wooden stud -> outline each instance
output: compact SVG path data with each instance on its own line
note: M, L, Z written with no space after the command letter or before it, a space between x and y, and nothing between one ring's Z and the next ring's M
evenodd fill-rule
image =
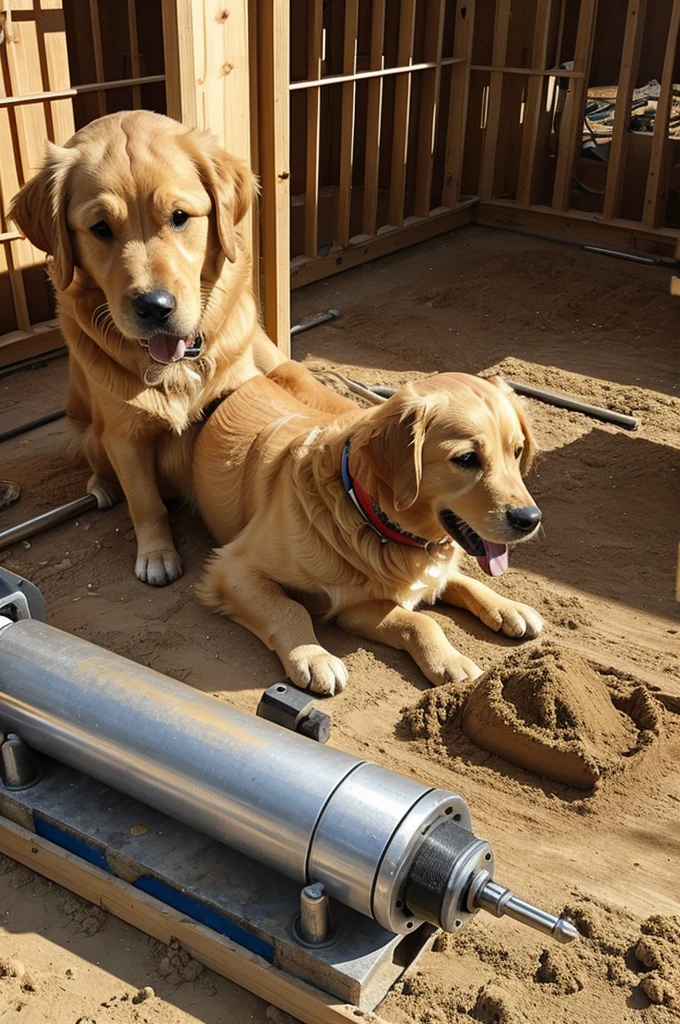
M473 199L459 205L457 209L442 208L431 211L428 218L407 218L401 228L388 227L381 229L375 237L356 241L346 249L334 248L327 256L312 260L301 259L294 261L291 271L291 286L297 288L339 272L455 229L472 221L472 208L477 201Z
M353 80L345 80L342 85L340 143L340 161L337 224L336 238L340 246L345 247L349 244L350 231L352 188L354 124L356 86ZM352 76L355 72L356 43L358 20L358 0L346 0L343 33L343 48L342 67L343 75Z
M105 79L101 32L99 17L98 0L89 0L89 5L92 35L93 53L95 64L95 71L97 83L102 83ZM102 92L98 92L97 97L99 112L99 116L104 116L107 112L106 94Z
M393 126L388 217L389 225L400 226L404 223L404 209L411 89L411 72L403 71L395 80ZM412 63L415 27L416 0L401 0L397 57L397 65L404 70Z
M137 24L136 0L127 0L128 22L128 28L130 47L130 55L132 78L137 79L141 76L141 72ZM133 109L139 109L142 107L141 96L141 88L137 85L132 85L133 105Z
M318 211L320 148L320 105L321 97L320 88L314 88L307 92L306 175L305 200L305 252L312 257L316 257L318 249ZM323 28L323 0L309 0L309 17L307 74L312 79L319 79L321 75Z
M626 26L618 82L612 139L609 149L609 156L603 208L603 216L607 221L619 215L625 170L629 133L631 101L639 67L643 36L647 0L629 0L626 19Z
M554 209L561 211L568 210L571 204L572 183L577 154L581 150L587 79L589 75L592 56L598 0L581 0L581 4L574 53L574 69L581 77L571 79L560 124L559 140L552 205Z
M444 0L429 0L426 11L424 55L427 60L436 62L436 67L422 73L421 91L419 109L418 144L414 211L416 216L426 217L429 213L430 206L434 153L438 117L441 81L441 64L445 13L446 13Z
M537 165L546 145L550 122L550 114L545 108L547 85L547 78L543 74L530 76L528 82L517 189L517 202L523 205L532 204L536 181ZM538 0L532 48L532 69L545 69L554 26L555 0Z
M657 106L643 210L642 223L648 228L657 227L663 219L667 195L670 147L668 140L668 128L673 92L674 68L680 23L680 0L674 0L669 25L661 82L661 89Z
M488 109L484 138L479 190L480 199L485 200L493 196L503 93L503 71L493 69L490 75ZM505 63L511 12L511 0L498 0L494 33L492 62L494 69L502 68Z
M120 879L3 817L0 821L0 851L21 864L75 893L149 935L165 943L175 940L196 960L230 980L307 1024L351 1024L357 1020L358 1011L350 1005L339 1003L335 998L271 965L256 955ZM361 1012L360 1017L365 1024L386 1024L375 1014Z
M469 103L470 70L473 44L474 40L475 6L474 0L467 2L460 0L457 5L454 41L454 55L462 61L452 69L445 160L444 187L442 202L446 206L454 209L461 199L461 183Z
M290 264L289 243L290 233L289 158L289 13L287 0L269 0L259 6L259 30L260 48L258 56L260 123L263 129L260 134L260 164L262 187L262 251L264 271L264 322L267 333L285 355L290 356Z
M364 176L364 195L362 219L362 233L371 236L376 233L379 180L380 148L383 83L383 77L374 77L369 81L367 91L366 128L366 146ZM370 67L373 72L383 70L383 54L385 19L385 0L373 0L370 52Z

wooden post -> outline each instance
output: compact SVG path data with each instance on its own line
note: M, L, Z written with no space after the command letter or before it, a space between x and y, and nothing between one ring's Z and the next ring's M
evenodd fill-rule
M345 247L349 246L352 190L353 147L356 85L354 81L349 81L342 84L340 143L340 164L336 239L340 246ZM355 54L358 19L358 0L346 0L343 33L342 58L342 75L353 75L355 71Z
M397 76L395 81L393 130L388 220L391 226L402 226L404 221L404 207L411 91L411 76L407 71ZM401 0L397 60L400 67L407 68L413 57L416 5L416 0Z
M369 236L376 234L379 181L380 146L383 78L374 78L369 81L367 89L366 136L364 183L364 196L362 220L362 232ZM370 70L381 70L383 65L383 51L385 20L385 0L373 0L370 52Z
M321 87L308 89L306 97L307 107L305 214L305 253L315 259L318 252L318 214L320 147L320 115ZM307 75L310 80L317 80L321 78L323 22L323 0L309 0L309 21Z
M560 124L559 141L552 207L559 211L568 210L571 204L572 182L577 154L580 150L582 142L584 108L587 85L591 64L598 0L582 0L578 23L574 54L574 71L580 77L569 79L569 88Z
M483 146L482 164L480 177L479 194L482 200L489 199L493 196L502 103L503 77L502 71L492 71L490 75L488 111ZM498 0L494 33L492 65L497 68L505 65L511 12L511 0Z
M670 171L669 158L668 129L674 78L673 74L680 23L680 0L674 0L669 26L661 82L661 92L658 100L643 211L643 225L648 228L655 228L660 224L663 218L667 196L668 176Z
M211 130L229 152L244 159L253 168L255 155L251 126L251 75L255 75L251 57L251 12L248 0L236 0L228 5L204 0L162 0L167 114L188 126ZM258 231L257 210L253 209L239 226L249 252L256 256ZM259 264L254 258L254 288L259 293Z
M422 80L420 102L416 180L415 215L421 217L429 216L431 205L430 201L434 154L434 145L438 117L445 7L443 0L430 0L426 12L424 61L436 61L436 67L422 72Z
M258 9L260 46L258 56L260 131L259 137L262 190L262 250L264 265L264 325L269 336L286 355L290 356L290 282L289 115L289 5L287 0L262 0Z
M453 208L461 201L461 181L467 122L470 73L474 32L475 6L474 0L465 3L460 0L457 4L454 43L454 56L464 58L463 62L453 65L451 71L451 84L445 162L443 205Z
M531 75L528 82L517 189L517 202L523 205L531 205L533 198L538 161L545 147L549 127L550 115L545 109L545 103L547 84L547 76L539 75ZM532 48L532 68L546 69L550 44L554 39L556 0L538 0Z
M603 216L606 220L619 216L629 135L629 126L632 94L636 82L641 53L646 7L646 0L629 0L626 21L626 25L618 83L612 139L610 147L603 211Z

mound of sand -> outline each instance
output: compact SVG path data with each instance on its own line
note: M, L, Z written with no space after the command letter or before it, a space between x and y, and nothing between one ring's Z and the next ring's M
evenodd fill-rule
M591 789L603 775L620 769L659 733L660 710L643 685L633 686L624 692L612 694L601 676L581 656L546 642L529 651L520 651L510 656L499 666L484 674L469 695L463 710L461 725L465 734L479 746L539 775L582 789Z

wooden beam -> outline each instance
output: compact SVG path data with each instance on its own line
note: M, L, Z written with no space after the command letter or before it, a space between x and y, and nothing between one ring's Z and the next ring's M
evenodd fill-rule
M400 226L404 223L404 207L411 93L411 73L401 75L396 79L394 94L394 109L388 217L389 225ZM416 0L401 0L397 58L398 67L407 68L413 58L416 6Z
M423 73L419 107L418 144L414 212L416 216L425 217L429 215L435 143L440 104L441 64L445 11L445 0L429 0L425 14L426 19L425 26L424 53L426 60L436 62L436 67Z
M664 61L661 79L661 89L657 106L643 210L643 224L649 228L657 227L663 220L667 196L668 181L670 170L670 148L668 139L669 121L673 91L674 68L680 23L680 0L674 0L669 24Z
M264 325L268 335L286 355L290 355L290 248L289 81L289 6L287 0L269 0L259 6L259 32L260 46L258 63L260 123L259 143L262 190L262 250L264 273Z
M145 933L165 943L175 940L195 959L219 974L307 1024L350 1024L360 1018L366 1024L385 1024L374 1013L360 1013L355 1007L337 1002L333 997L269 964L264 960L225 937L190 919L131 885L7 819L0 817L0 851L21 864L75 893Z
M613 134L610 146L603 209L603 217L608 220L619 216L626 162L632 96L637 77L641 53L647 0L629 0L626 18L626 25L615 106Z
M8 334L0 336L0 367L4 367L36 356L40 356L64 346L64 338L58 326L51 323L34 325L30 331L14 331Z
M470 222L472 218L472 207L478 201L474 199L461 204L457 209L442 208L431 212L428 218L407 218L401 228L385 227L375 237L359 236L351 240L347 249L335 248L326 256L311 260L300 258L294 261L291 267L291 287L297 288L428 239L455 229Z
M336 240L342 248L349 244L351 211L355 106L356 86L354 80L346 80L341 87L340 161ZM358 0L346 0L343 30L342 65L343 75L352 76L355 71L356 45L358 22Z
M565 241L580 245L589 244L608 246L633 252L650 253L673 258L680 235L680 230L668 228L647 229L640 222L619 218L606 221L588 212L573 210L566 212L540 205L522 207L512 201L496 199L481 203L474 210L474 221L487 226L510 229L552 239Z
M481 170L480 174L479 195L481 200L489 199L493 195L503 94L503 71L492 70L490 76L487 120L484 135ZM492 63L494 69L500 68L505 64L511 13L511 0L498 0L495 20Z
M550 123L550 112L545 109L548 78L545 73L530 76L528 81L517 188L517 201L525 206L533 202L538 162L545 149ZM556 0L538 0L532 47L532 70L546 69L550 45L554 40Z
M474 39L475 5L474 0L467 2L461 0L457 3L454 35L454 54L462 61L452 68L445 157L444 186L442 201L444 205L453 208L461 201L461 182L467 123L471 60Z
M362 232L367 235L374 235L376 231L379 182L380 148L383 85L383 77L374 77L369 82L367 88L365 159L364 178L364 196L362 216ZM370 68L374 71L382 71L385 19L385 0L373 0L370 51Z
M136 0L127 0L128 22L128 30L130 46L130 52L131 70L132 78L137 79L141 76L140 60L138 38L137 23ZM132 85L133 105L133 109L140 109L142 105L141 98L141 90L139 85Z
M574 70L580 77L571 79L559 127L559 140L552 205L554 209L561 211L568 210L571 204L572 183L576 158L582 144L583 124L587 80L589 75L592 56L598 0L582 0L580 10L574 52Z
M105 78L104 70L102 42L99 15L98 0L89 0L89 6L92 37L93 53L95 64L95 71L97 83L103 82ZM106 115L107 111L106 97L104 93L98 93L97 96L99 117Z
M321 98L320 87L307 91L306 176L305 199L305 253L312 257L316 257L318 249L318 210L320 147L321 143L320 132L320 104ZM310 0L308 6L310 22L308 31L307 72L310 79L318 79L321 74L323 27L323 0Z

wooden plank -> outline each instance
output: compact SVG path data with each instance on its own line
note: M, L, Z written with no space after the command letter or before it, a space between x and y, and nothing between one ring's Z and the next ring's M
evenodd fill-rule
M401 228L383 228L376 237L352 241L347 249L335 248L326 256L312 260L296 260L291 269L291 287L297 288L428 239L453 230L470 222L472 218L472 208L478 200L474 199L459 205L457 209L442 208L431 212L428 218L408 218Z
M289 975L232 941L195 922L131 885L3 817L0 821L0 852L73 892L147 934L166 943L176 940L194 958L216 972L307 1024L347 1024L358 1019L359 1011L350 1005L340 1003L322 991ZM374 1013L360 1013L361 1020L369 1024L385 1024Z
M572 182L577 154L581 150L586 91L586 83L589 76L593 47L598 0L581 0L581 4L574 53L574 71L579 73L584 77L572 78L560 124L559 137L559 145L556 166L552 205L554 209L561 211L568 210L571 204Z
M366 127L366 144L364 178L364 196L362 218L362 232L367 235L374 235L376 231L379 181L380 148L383 78L379 77L369 80L367 92ZM370 52L370 70L382 70L385 20L385 0L373 0Z
M680 0L674 0L669 25L661 82L661 89L657 107L644 202L642 219L645 226L651 228L658 226L663 220L667 196L668 180L670 169L670 148L668 138L668 129L673 91L674 67L680 24Z
M141 75L137 22L136 0L127 0L128 26L128 30L130 45L130 55L132 78L137 80ZM137 85L132 85L133 105L134 109L139 109L142 107L141 96L141 88Z
M672 258L680 236L680 230L662 227L651 229L645 228L640 222L619 218L607 221L583 211L571 210L567 213L547 206L520 207L513 201L496 199L481 203L475 208L473 221L487 226L510 229L540 236L580 244L593 244L637 252L650 253Z
M305 252L312 257L316 257L318 249L318 212L320 149L321 142L320 131L320 105L321 97L320 88L313 88L307 94L306 171L305 200ZM307 73L310 79L318 79L321 75L323 24L323 0L309 0L309 20L307 62Z
M343 247L349 245L352 190L354 122L356 86L355 81L345 81L342 86L341 107L339 189L336 240ZM343 30L343 45L342 68L343 75L352 76L355 72L356 41L358 22L358 0L346 0Z
M393 128L388 219L390 225L401 226L404 222L404 207L411 92L411 73L405 72L398 76L395 83ZM401 0L397 60L399 68L407 68L412 63L415 28L416 0Z
M290 267L289 124L289 13L287 0L271 0L259 7L259 52L260 164L262 187L262 250L264 273L264 323L267 333L286 356L290 355Z
M531 75L528 82L517 189L516 194L518 204L527 205L532 203L535 189L538 161L545 148L550 122L550 115L545 108L548 80L544 75ZM538 0L532 48L532 69L544 69L547 65L549 50L555 25L556 0Z
M67 38L63 16L57 22L57 26L61 23L62 31L46 31L44 25L37 21L45 56L44 86L52 93L70 88L70 81ZM51 141L62 145L73 135L75 128L73 106L71 99L64 98L50 102L49 109L52 125ZM41 0L41 10L49 10L61 12L63 7L63 0Z
M422 78L419 108L418 144L414 211L416 216L425 217L429 215L435 143L437 127L441 81L441 65L444 25L446 9L444 0L429 0L426 12L424 55L427 61L436 60L436 67L422 73Z
M503 71L493 70L490 75L488 109L483 148L479 190L480 199L484 200L492 197L496 170L498 143L503 94ZM496 70L505 64L511 12L511 0L498 0L494 33L492 65Z
M98 83L103 82L105 78L100 21L99 17L98 0L90 0L89 5L94 59L96 79ZM106 94L102 92L97 92L97 99L99 111L99 116L104 116L107 112Z
M469 105L470 65L474 38L475 0L466 3L459 0L457 5L454 41L454 55L463 61L452 69L446 147L443 200L444 205L453 208L461 201L461 182Z
M0 336L0 367L4 367L33 357L43 355L64 346L64 338L59 328L54 326L41 330L42 325L37 324L29 331L16 331Z
M641 53L647 0L629 0L626 18L626 26L618 82L612 139L609 149L609 156L603 208L603 217L608 220L618 216L620 211L629 135L629 126L632 95L636 82Z

